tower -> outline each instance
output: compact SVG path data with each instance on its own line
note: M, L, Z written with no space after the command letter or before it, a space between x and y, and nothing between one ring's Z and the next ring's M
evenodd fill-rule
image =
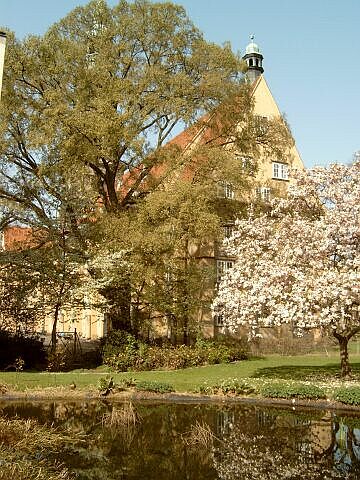
M245 54L242 58L247 63L248 67L246 74L249 82L252 83L264 72L262 65L263 57L258 46L254 41L254 35L250 35L250 43L246 46Z

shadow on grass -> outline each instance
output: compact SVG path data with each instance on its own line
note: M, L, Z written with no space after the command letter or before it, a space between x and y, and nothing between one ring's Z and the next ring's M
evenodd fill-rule
M303 365L295 366L282 366L262 368L258 369L254 372L253 377L262 378L284 379L291 380L317 380L340 379L340 364L330 364L322 366L301 366ZM354 380L360 381L360 363L351 363L352 372L352 376Z

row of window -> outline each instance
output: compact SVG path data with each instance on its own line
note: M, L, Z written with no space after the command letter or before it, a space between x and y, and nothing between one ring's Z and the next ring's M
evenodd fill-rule
M288 165L283 163L277 162L272 162L272 178L279 180L288 180ZM235 198L235 192L232 184L228 182L220 182L218 188L218 195L220 198L233 199ZM266 187L261 187L257 189L257 195L263 200L270 200L270 188Z

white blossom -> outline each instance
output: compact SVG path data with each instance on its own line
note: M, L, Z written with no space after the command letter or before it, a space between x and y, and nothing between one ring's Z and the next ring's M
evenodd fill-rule
M270 213L237 221L232 237L223 243L228 255L236 259L234 266L222 277L216 298L213 303L213 311L223 313L225 326L233 332L246 325L254 336L262 326L269 327L287 323L299 330L317 327L343 333L359 328L360 276L360 161L350 166L333 165L328 168L315 168L306 172L292 172L295 178L286 199L273 199Z

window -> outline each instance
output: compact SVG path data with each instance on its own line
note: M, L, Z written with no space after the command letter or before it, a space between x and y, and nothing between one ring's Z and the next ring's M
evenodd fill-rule
M256 122L257 130L260 135L264 135L268 132L269 128L269 118L265 116L256 115Z
M222 198L230 199L234 199L235 197L235 193L233 187L230 183L226 182L220 182L218 188L218 196Z
M283 163L277 162L273 162L272 165L273 175L272 175L274 180L275 179L288 180L288 165Z
M271 197L271 189L268 187L257 187L256 189L256 193L257 197L263 201L268 202L270 201Z
M217 282L220 282L221 278L229 269L233 267L234 263L234 261L232 260L217 260L217 270L216 274Z
M166 271L164 275L165 283L167 284L171 284L174 280L174 275L173 273L170 269Z
M214 326L216 327L220 327L220 328L224 326L224 318L223 314L219 314L219 313L214 315Z
M238 158L241 163L242 168L245 169L249 169L253 168L254 165L253 158L249 156L239 155L237 155Z
M224 233L224 237L226 238L230 238L232 235L234 230L234 226L232 225L224 225L223 227Z

